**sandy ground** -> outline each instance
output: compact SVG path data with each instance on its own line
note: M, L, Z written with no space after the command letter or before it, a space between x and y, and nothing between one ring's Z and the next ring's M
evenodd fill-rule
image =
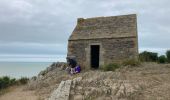
M5 94L0 96L0 100L39 100L38 95L37 97L34 91L28 91L24 90L25 86L18 86L16 87L12 87L8 90L10 91L6 93Z

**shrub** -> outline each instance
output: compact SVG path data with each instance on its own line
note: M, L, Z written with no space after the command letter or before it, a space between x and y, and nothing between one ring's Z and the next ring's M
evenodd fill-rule
M6 76L2 77L0 79L0 89L3 89L15 84L16 83L16 79L11 79L10 77Z
M12 85L16 84L16 79L14 78L10 80L10 84Z
M26 85L29 80L29 78L24 77L20 78L19 80L17 80L19 84L24 85L25 83Z
M140 65L140 61L135 59L127 59L129 60L125 60L122 64L122 65L127 66L128 65L132 66L136 66Z
M0 90L3 89L7 88L8 87L14 85L18 85L16 84L21 85L26 84L28 82L29 78L23 77L17 80L15 78L11 78L7 76L3 76L5 77L0 77Z
M166 53L166 55L168 63L170 63L170 50L167 50Z
M139 55L139 59L140 61L149 62L156 62L158 59L158 54L153 52L143 51L145 52L140 53Z
M158 63L165 63L166 61L166 57L164 55L160 55L162 56L158 57Z
M101 67L102 70L107 71L114 71L118 68L120 68L120 65L115 63L112 63Z
M2 79L2 81L4 84L3 85L4 87L8 87L10 84L10 78L8 76L4 76Z

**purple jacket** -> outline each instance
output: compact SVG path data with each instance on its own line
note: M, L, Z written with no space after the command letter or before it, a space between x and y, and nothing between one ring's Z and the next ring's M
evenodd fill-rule
M80 73L81 70L80 66L76 66L75 69L75 71L76 73Z

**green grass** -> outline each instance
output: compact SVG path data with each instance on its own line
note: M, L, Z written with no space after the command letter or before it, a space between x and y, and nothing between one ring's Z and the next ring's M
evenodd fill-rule
M123 67L124 66L129 66L127 65L132 66L138 66L142 63L138 60L134 59L128 59L122 62Z
M102 69L100 70L109 71L114 71L119 68L120 68L120 65L116 63L113 63L99 67Z

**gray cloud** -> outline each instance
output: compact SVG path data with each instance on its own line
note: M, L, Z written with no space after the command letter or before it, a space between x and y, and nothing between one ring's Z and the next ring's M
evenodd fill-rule
M20 54L25 55L23 54L31 55L35 54L36 55L65 55L66 49L66 44L46 44L30 43L6 43L4 44L0 44L0 51L1 49L0 55L6 54L10 55L8 54L17 54L22 55Z
M168 0L154 1L156 0L144 0L140 1L126 0L76 0L73 1L69 0L62 1L64 0L5 0L1 0L0 3L0 54L16 53L27 54L60 54L66 55L67 40L69 36L74 28L76 24L76 18L81 17L88 18L86 17L107 16L122 15L126 14L135 13L138 15L138 25L139 43L139 47L142 52L145 48L149 48L149 50L158 51L162 49L168 49L170 46L167 42L169 41L170 37L170 33L169 29L170 25L170 9L169 5L170 1ZM59 48L56 46L51 46L51 44L61 45L65 45ZM39 44L44 45L44 47L36 45L34 44ZM20 44L26 44L22 46L20 48Z

